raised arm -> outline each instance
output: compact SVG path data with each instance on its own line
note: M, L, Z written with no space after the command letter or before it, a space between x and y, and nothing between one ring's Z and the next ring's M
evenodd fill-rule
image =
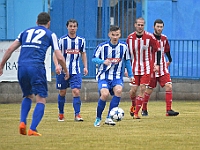
M6 51L4 55L0 64L0 75L4 74L3 73L3 69L6 62L11 56L14 51L18 48L20 47L21 43L17 40L16 39Z

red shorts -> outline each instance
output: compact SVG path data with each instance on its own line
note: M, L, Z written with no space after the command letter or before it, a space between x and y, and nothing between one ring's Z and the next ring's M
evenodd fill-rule
M135 81L136 82L131 82L130 85L133 86L140 86L142 84L148 85L148 84L150 81L150 74L145 74L143 75L134 75Z
M161 87L164 87L166 83L172 83L171 80L170 74L168 73L164 74L164 75L159 77L153 78L150 79L149 87L154 88L156 87L158 81Z

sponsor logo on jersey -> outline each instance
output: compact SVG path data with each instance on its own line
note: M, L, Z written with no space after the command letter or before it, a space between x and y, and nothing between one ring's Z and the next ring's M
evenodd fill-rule
M65 53L70 54L79 54L79 49L69 49L65 50Z
M106 58L112 62L110 63L116 64L120 62L121 60L121 58Z

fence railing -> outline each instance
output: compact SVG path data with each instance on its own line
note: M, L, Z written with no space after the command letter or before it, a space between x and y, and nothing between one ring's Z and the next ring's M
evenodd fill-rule
M196 79L200 79L200 40L172 40L171 38L170 42L172 59L173 59L169 69L170 73L172 78L177 78Z
M179 40L171 39L169 40L171 49L172 62L169 68L170 74L171 74L171 78L190 79L200 79L200 40ZM96 71L96 66L91 61L93 53L97 45L102 42L107 40L109 39L96 39L92 40L86 40L86 42L87 48L86 46L88 61L88 68L89 72L88 76L84 77L85 78L95 78Z

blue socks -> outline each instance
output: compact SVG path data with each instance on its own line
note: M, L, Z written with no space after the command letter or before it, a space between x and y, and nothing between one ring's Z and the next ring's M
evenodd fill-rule
M31 107L32 101L30 98L24 98L21 104L21 112L20 117L21 115L20 120L20 122L25 122L23 123L27 124L26 120Z
M100 99L98 100L97 111L97 115L96 113L97 117L97 118L101 119L102 113L106 105L106 101L104 101Z
M117 107L118 107L121 97L113 96L112 100L111 100L109 108L108 115L107 117L109 117L109 114L112 108Z
M31 130L36 131L36 129L38 125L42 119L42 118L44 114L45 105L42 103L37 103L33 113L31 126L30 127Z
M74 107L75 116L76 116L80 113L81 103L80 96L76 97L73 97L73 109Z
M64 114L64 110L65 100L65 96L60 96L60 94L58 94L58 106L59 112L60 114Z

